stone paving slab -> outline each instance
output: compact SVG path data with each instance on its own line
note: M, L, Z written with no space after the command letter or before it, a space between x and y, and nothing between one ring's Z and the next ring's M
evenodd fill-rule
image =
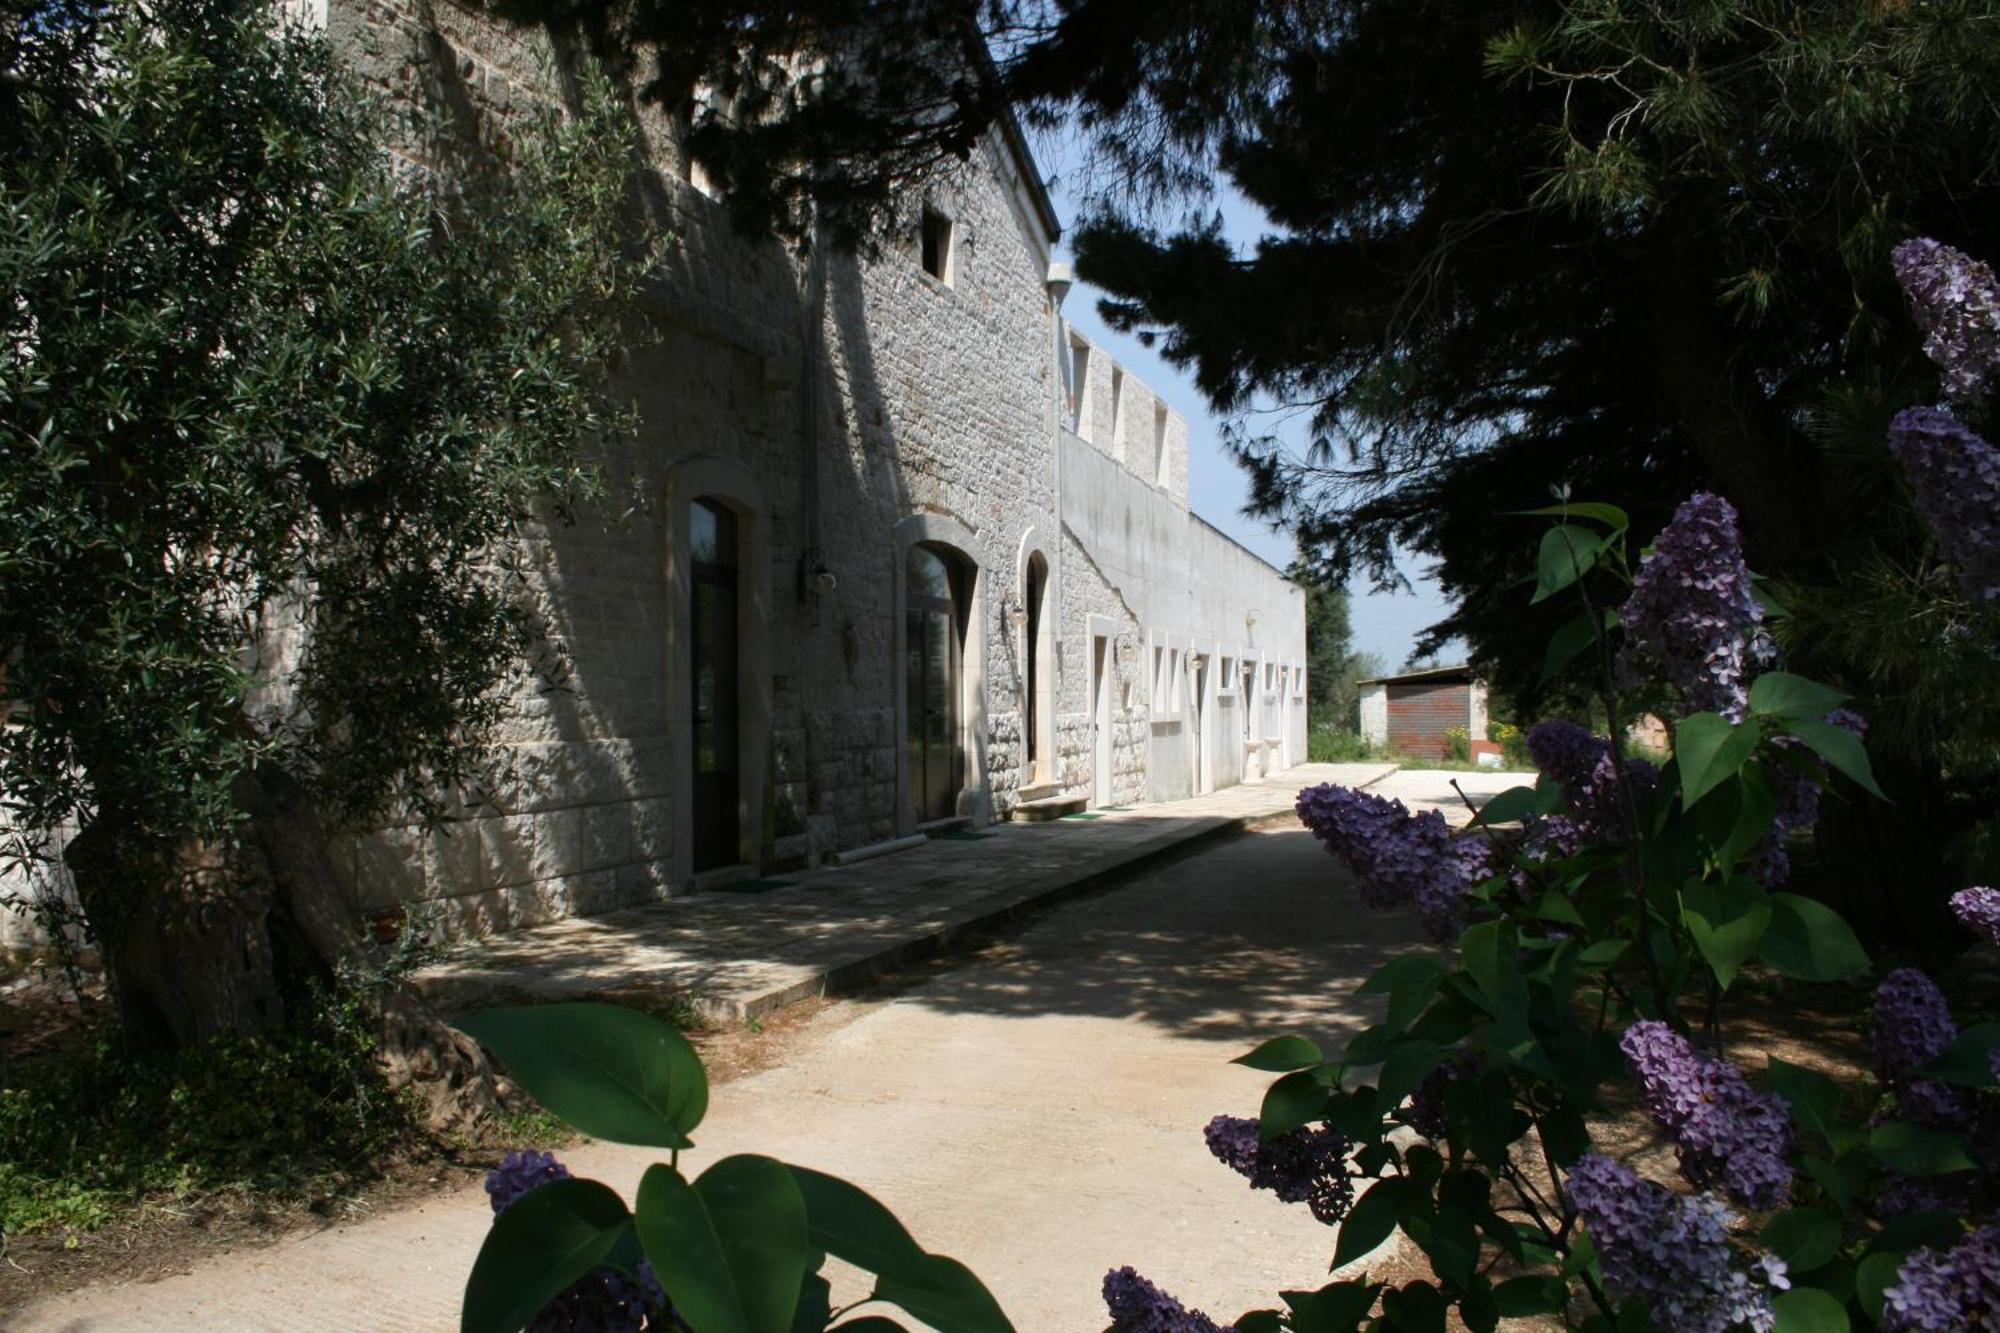
M412 977L413 984L447 1013L498 1004L605 998L636 1000L682 997L708 1016L737 1023L800 999L859 986L887 968L948 947L954 936L1083 892L1114 876L1206 839L1290 812L1300 787L1325 782L1368 787L1397 771L1393 764L1303 764L1275 776L1186 800L1136 805L1095 818L993 826L982 839L935 839L922 847L849 866L782 875L792 886L754 894L711 892L507 933L463 946L453 957Z

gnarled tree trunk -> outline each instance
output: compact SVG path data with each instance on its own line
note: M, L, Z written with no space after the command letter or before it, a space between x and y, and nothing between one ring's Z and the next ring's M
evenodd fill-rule
M332 872L325 830L308 791L286 772L268 765L238 779L232 792L243 819L233 844L186 839L168 845L142 838L114 818L96 819L73 839L64 855L98 943L127 1039L145 1046L184 1046L219 1036L269 1033L286 1023L285 998L302 978L333 979L337 966L363 946L359 905ZM437 1129L459 1129L500 1109L501 1085L475 1042L446 1026L414 995L371 996L380 1024L380 1064L390 1086L416 1088L428 1124Z

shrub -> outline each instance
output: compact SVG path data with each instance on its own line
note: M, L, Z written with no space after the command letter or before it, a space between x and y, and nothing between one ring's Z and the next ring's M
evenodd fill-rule
M300 1021L270 1038L222 1038L175 1051L133 1052L114 1030L100 1031L76 1049L0 1068L0 1229L12 1235L52 1227L88 1229L105 1224L119 1208L155 1194L181 1196L241 1188L285 1196L360 1178L381 1153L416 1127L410 1102L388 1091L376 1066L376 1021L358 997L314 987L301 1005Z

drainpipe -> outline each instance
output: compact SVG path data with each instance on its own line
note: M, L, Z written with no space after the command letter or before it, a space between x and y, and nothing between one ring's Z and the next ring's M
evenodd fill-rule
M1063 360L1069 353L1065 322L1060 314L1061 306L1073 283L1073 271L1068 263L1050 263L1046 286L1051 304L1054 344L1055 391L1050 402L1052 421L1051 438L1055 455L1054 512L1052 584L1062 600L1044 607L1044 616L1052 625L1055 636L1055 678L1051 683L1051 752L1048 759L1051 779L1060 793L1064 786L1060 760L1060 704L1066 655L1063 651L1066 598L1064 520L1063 514L1065 410L1069 373Z
M823 229L814 203L809 241L807 322L802 343L804 390L803 397L805 457L806 544L798 559L797 592L800 601L810 603L811 624L818 624L818 596L832 591L837 584L836 576L827 568L823 554L820 491L821 453L818 364L822 357L827 278Z

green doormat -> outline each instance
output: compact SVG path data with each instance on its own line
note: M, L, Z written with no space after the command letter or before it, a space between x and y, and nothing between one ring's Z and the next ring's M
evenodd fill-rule
M1104 817L1103 811L1088 811L1059 816L1060 820L1068 821L1075 820L1096 820Z
M762 893L785 887L794 887L797 882L776 878L756 878L713 887L708 892L755 894Z
M996 836L995 834L965 829L951 829L929 835L932 840L965 841L980 840Z

